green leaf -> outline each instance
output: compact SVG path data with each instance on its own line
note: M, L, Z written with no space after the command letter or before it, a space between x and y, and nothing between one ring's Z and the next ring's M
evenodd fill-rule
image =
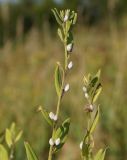
M95 129L99 119L99 106L98 108L95 115L93 122L90 128L89 133L91 134L94 130Z
M99 96L102 90L102 87L100 83L99 83L96 88L94 94L93 92L92 103L95 103Z
M0 132L0 142L1 144L4 140L4 131Z
M9 160L7 151L6 150L3 145L0 144L0 160Z
M70 29L71 25L71 21L67 21L66 24L66 32L68 33Z
M17 135L15 139L15 142L18 142L20 139L23 133L23 131L20 131Z
M83 139L82 151L82 155L84 158L87 154L88 156L89 150L89 144L87 142L89 136L89 132L88 131Z
M94 160L104 160L105 158L106 150L108 149L100 149L97 153L94 158Z
M76 23L77 19L77 13L75 13L74 16L73 21L73 25Z
M64 11L62 9L60 12L60 16L63 21L64 18Z
M53 138L55 139L60 138L60 145L56 146L55 152L56 151L58 151L61 147L62 149L62 147L64 144L67 138L69 130L70 124L70 118L69 118L67 119L66 119L56 131Z
M99 81L101 73L101 72L100 68L96 74L96 78L97 76Z
M52 11L55 17L58 24L61 25L62 25L62 21L58 12L56 8L52 9Z
M7 144L9 148L12 146L13 142L12 138L12 134L10 130L8 129L6 129L5 135L5 139Z
M44 118L48 123L48 124L52 126L53 124L52 120L50 119L49 114L47 110L41 106L39 106L38 111L40 111L42 114Z
M25 146L27 157L28 160L38 160L38 159L32 148L29 144L30 143L25 142L24 144Z
M14 122L11 124L10 131L13 136L15 136L16 128L15 130L16 124Z
M62 87L61 89L62 85L62 75L60 69L60 65L58 62L55 70L55 86L58 97L60 96L61 91Z
M58 34L62 42L64 40L62 32L60 28L58 28Z

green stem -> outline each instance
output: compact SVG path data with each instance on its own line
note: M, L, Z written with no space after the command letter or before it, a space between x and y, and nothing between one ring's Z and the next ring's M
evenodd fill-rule
M50 146L49 154L48 159L48 160L52 160L53 155L52 150L53 152L53 146Z
M9 160L13 160L14 158L14 145L12 145L10 152Z
M67 68L66 66L64 71L63 69L63 76L61 89L60 96L58 98L57 107L56 112L57 118L59 116L60 108L61 101L63 94L64 85L65 81L65 77L66 69ZM50 146L48 160L52 160L53 156L53 146ZM57 123L59 121L54 122L52 136L53 137L55 132L57 128ZM67 66L67 64L64 65ZM66 49L65 48L65 50L66 50ZM65 52L65 54L66 54L66 53Z
M64 46L65 50L65 70L67 70L67 65L68 61L66 60L68 60L67 53L67 47L66 49L67 44L65 42Z

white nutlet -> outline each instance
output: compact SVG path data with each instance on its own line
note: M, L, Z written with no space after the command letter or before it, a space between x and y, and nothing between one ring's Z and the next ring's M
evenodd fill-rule
M67 50L68 52L72 52L73 46L73 44L71 43L67 45Z
M49 115L50 119L56 121L57 121L58 118L57 115L56 115L52 112L50 112Z
M86 94L87 90L87 89L84 85L83 90Z
M71 69L73 66L73 62L71 60L68 65L68 69Z
M85 98L88 99L89 97L88 93L85 93Z
M54 116L53 120L56 121L57 121L58 118L57 115L54 115Z
M93 110L94 106L92 104L89 106L90 110Z
M55 144L57 147L60 143L60 138L57 138L55 141Z
M65 23L68 19L69 18L67 14L66 13L64 17L64 21Z
M83 144L83 141L82 141L79 146L82 151Z
M50 119L52 119L53 120L55 115L53 114L55 113L51 112L49 114Z
M66 84L64 88L64 91L67 92L68 91L70 87L69 84Z
M49 139L49 143L52 147L54 144L54 142L52 138Z

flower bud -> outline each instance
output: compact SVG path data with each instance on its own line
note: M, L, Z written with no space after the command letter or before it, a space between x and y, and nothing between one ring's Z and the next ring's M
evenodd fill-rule
M58 138L55 140L55 144L56 146L60 144L60 138Z
M68 69L71 69L73 66L73 62L71 60L68 65Z
M68 91L70 87L69 84L66 84L64 90L66 93Z
M72 52L73 46L73 44L71 43L67 45L67 50L68 52Z
M52 138L50 138L49 143L52 147L54 144L54 142Z

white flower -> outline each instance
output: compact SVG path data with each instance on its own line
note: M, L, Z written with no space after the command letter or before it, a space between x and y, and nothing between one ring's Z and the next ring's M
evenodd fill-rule
M69 18L67 14L64 16L64 21L65 23L68 19Z
M57 115L54 115L54 116L53 120L56 121L57 121L58 118Z
M68 52L72 52L73 44L71 43L67 45L67 50Z
M52 147L54 144L54 142L52 138L49 139L49 143Z
M79 146L82 151L83 144L83 141L82 141Z
M87 98L88 100L89 96L88 93L85 93L85 98Z
M66 93L68 91L70 87L69 84L66 84L64 90Z
M53 112L50 112L49 115L50 119L54 120L54 116L55 116Z
M85 92L87 92L87 89L84 85L83 90Z
M71 60L68 65L68 69L71 69L73 66L73 62Z
M56 146L60 144L60 138L58 138L55 140L55 144Z

